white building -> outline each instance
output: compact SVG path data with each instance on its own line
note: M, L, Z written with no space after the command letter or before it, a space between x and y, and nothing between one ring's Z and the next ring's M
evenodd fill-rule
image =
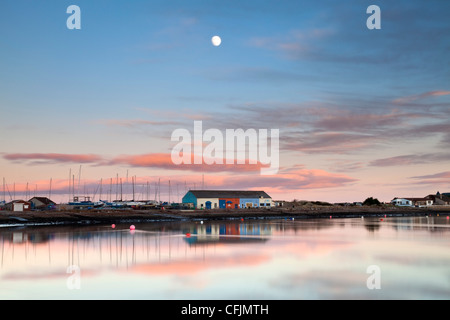
M425 207L432 206L434 202L433 201L432 199L428 198L395 198L390 202L393 204L397 206L421 207Z
M413 205L413 204L412 200L410 200L403 198L393 198L395 199L391 200L391 204L395 205L396 206L407 206L412 207Z

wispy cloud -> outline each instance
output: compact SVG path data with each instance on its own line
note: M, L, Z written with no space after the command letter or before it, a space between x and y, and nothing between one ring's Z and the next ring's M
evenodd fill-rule
M300 132L302 133L295 134L285 137L284 136L282 147L286 150L297 151L305 153L320 153L324 154L329 153L335 153L339 154L352 152L364 149L374 145L381 139L372 134L333 132Z
M208 186L231 189L264 189L274 193L281 193L288 191L300 192L304 190L330 188L337 188L347 186L358 181L358 180L347 175L328 172L324 170L300 168L292 168L283 170L276 175L272 176L262 176L258 174L246 175L238 175L230 177L223 177L219 176L213 177L208 177Z
M450 153L431 153L429 154L411 154L405 155L386 158L378 159L371 161L369 165L377 167L400 166L411 165L431 163L440 162L450 161Z
M450 171L445 171L447 172L442 172L434 174L428 175L417 176L411 177L411 179L416 180L415 183L416 184L428 185L432 185L436 187L441 186L443 186L447 188L449 187L450 175ZM447 193L447 190L443 191Z
M76 163L91 164L97 166L105 166L126 165L132 167L152 168L170 170L175 170L199 172L259 172L263 166L261 163L250 164L248 160L246 164L226 164L226 159L223 159L223 164L205 164L194 164L192 154L191 164L183 164L177 165L173 163L170 153L157 153L134 155L124 155L116 156L111 159L98 155L90 154L67 154L45 153L17 154L4 154L3 158L7 160L21 163L25 162L30 165L47 165L57 163Z
M52 163L92 163L101 161L102 157L98 155L92 154L72 154L50 153L11 153L9 154L4 154L2 158L12 161L19 162L42 161L47 164Z
M252 47L260 48L277 52L281 54L286 58L295 60L301 58L308 58L313 59L316 52L320 51L316 42L328 38L335 34L335 30L331 28L316 28L305 30L295 29L283 35L279 35L268 37L254 37L249 40L247 44Z
M440 90L442 91L433 91L425 92L420 94L407 96L405 97L401 97L394 100L393 101L394 104L398 104L400 105L407 104L414 101L419 100L425 99L431 97L437 97L441 96L450 95L450 91L446 91Z
M258 102L235 104L228 107L230 111L225 118L210 112L210 118L215 127L222 128L238 127L247 128L280 128L280 147L284 150L298 151L306 153L345 153L361 151L370 148L376 148L400 142L413 142L417 143L424 138L432 138L436 141L433 146L445 145L446 141L450 141L450 127L448 123L449 115L441 110L427 111L405 109L394 104L389 99L379 98L337 98L333 101L309 101L298 103L268 102ZM271 119L269 124L266 119Z
M102 120L98 120L97 123L103 124L109 126L117 126L126 127L130 128L140 126L159 126L178 125L179 123L180 122L172 121L156 121L140 119L106 119Z
M107 163L110 165L128 165L134 167L141 167L156 168L170 170L184 170L198 172L259 172L262 166L260 163L254 164L226 164L226 160L224 159L222 164L208 164L204 163L200 164L194 164L193 154L191 158L191 164L181 164L177 165L173 163L170 153L151 153L153 154L131 155L124 155L116 157Z
M430 175L417 176L411 177L414 179L435 179L446 178L450 178L450 171L445 171L447 172L442 172Z

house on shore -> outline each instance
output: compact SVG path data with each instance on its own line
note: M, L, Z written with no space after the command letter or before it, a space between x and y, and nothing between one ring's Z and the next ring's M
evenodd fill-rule
M407 197L409 198L394 198L390 203L396 206L419 207L425 207L433 205L433 200L426 197L424 198L411 198Z
M412 201L405 198L397 198L397 197L392 200L391 201L390 203L396 206L405 206L412 207L413 205Z
M18 212L29 211L31 210L31 203L23 200L14 200L10 202L5 204L5 208L6 210Z
M272 199L265 191L249 191L227 190L189 190L182 200L182 204L192 204L193 207L197 209L227 209L250 208L270 208L274 206Z
M34 197L29 200L32 209L45 210L55 209L56 203L46 197Z
M429 195L426 197L424 198L431 200L432 200L434 205L450 205L450 193L442 193L442 195L439 191L435 194L437 195Z

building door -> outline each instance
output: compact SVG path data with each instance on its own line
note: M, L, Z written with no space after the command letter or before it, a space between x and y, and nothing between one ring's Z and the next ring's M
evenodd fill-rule
M219 208L226 208L226 200L219 200Z
M206 209L211 209L211 201L206 201L205 204Z
M14 203L13 206L13 211L24 211L24 204L22 203Z

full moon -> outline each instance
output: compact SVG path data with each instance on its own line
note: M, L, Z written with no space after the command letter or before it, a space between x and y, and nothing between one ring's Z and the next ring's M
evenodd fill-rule
M218 46L220 46L221 42L221 38L218 36L213 36L211 40L212 44L217 47Z

